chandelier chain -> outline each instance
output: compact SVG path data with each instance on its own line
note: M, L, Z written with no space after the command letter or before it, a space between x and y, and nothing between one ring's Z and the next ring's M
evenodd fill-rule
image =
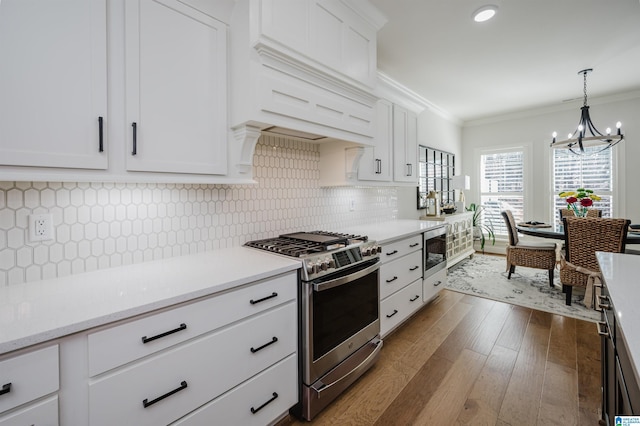
M583 90L584 92L584 105L582 106L587 106L587 71L585 70L583 74L584 78Z

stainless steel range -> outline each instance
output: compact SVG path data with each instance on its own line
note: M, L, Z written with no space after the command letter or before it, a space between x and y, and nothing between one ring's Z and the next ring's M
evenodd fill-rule
M315 231L287 234L274 238L247 242L247 246L269 251L281 255L300 258L302 264L299 283L299 297L300 337L299 341L300 383L299 404L292 408L293 415L310 420L375 363L383 343L379 336L380 327L379 314L379 245L363 236Z

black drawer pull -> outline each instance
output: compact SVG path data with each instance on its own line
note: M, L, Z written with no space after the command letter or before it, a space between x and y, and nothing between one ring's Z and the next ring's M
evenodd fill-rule
M6 394L10 392L11 390L12 383L10 382L11 383L7 383L2 386L2 389L0 389L0 395Z
M251 409L250 409L252 414L255 414L263 408L278 398L278 394L275 392L273 392L272 397L272 398L267 401L257 408L258 409L251 407Z
M152 341L169 335L186 329L187 327L185 323L181 323L179 327L175 329L150 337L144 336L141 339L143 344L145 344Z
M270 341L263 345L257 348L255 348L251 347L250 350L252 353L255 353L278 341L277 337L274 336L271 341Z
M391 318L392 317L398 313L398 310L394 309L393 313L391 314L387 314L386 316L387 318Z
M415 244L411 244L409 247L411 248L419 246L420 243L413 243Z
M410 302L412 302L418 299L419 297L419 295L417 295L413 298L410 298Z
M255 300L251 299L250 302L251 305L256 304L267 300L278 296L279 295L275 292L272 293L272 294L263 298Z
M398 279L398 277L396 276L392 277L394 278L388 279L385 281L388 283L390 283Z
M393 251L389 253L386 253L387 256L393 255L399 252L396 250Z
M150 401L149 402L146 398L141 402L143 403L143 407L146 408L172 395L182 390L187 388L188 386L186 381L182 381L179 387L165 394Z
M132 126L132 137L133 135L132 144L132 150L131 155L135 156L136 154L137 156L137 123L133 121Z
M103 152L104 151L103 134L103 117L99 116L101 117L98 117L99 131L99 152Z
M411 271L413 271L419 268L419 266L415 266L411 268L408 269Z
M439 280L440 281L438 281L434 283L434 287L440 286L439 285L443 282Z

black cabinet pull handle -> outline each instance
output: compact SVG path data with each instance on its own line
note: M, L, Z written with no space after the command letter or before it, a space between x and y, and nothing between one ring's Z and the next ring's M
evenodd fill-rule
M434 283L434 287L435 287L439 286L442 282L440 281L438 281Z
M398 279L398 277L396 276L392 277L394 278L388 279L385 281L388 283L392 282Z
M411 268L408 270L413 271L419 268L419 266L415 266Z
M412 302L418 299L419 297L419 295L417 295L413 298L410 298L410 302Z
M273 398L271 398L256 409L256 408L251 407L251 409L250 409L252 414L255 414L263 408L278 398L278 394L275 392L273 392L272 397Z
M185 323L181 323L179 327L175 329L150 337L144 336L141 339L143 344L145 344L152 341L169 335L186 329L187 327Z
M396 250L393 251L389 253L386 253L387 256L393 255L399 252Z
M382 160L380 159L376 159L376 174L381 174L382 170L381 165Z
M251 299L250 302L251 305L256 304L267 300L278 296L279 295L275 292L272 293L272 294L263 298L255 300Z
M394 309L393 313L391 314L387 314L386 316L387 318L391 318L392 317L398 313L398 310Z
M412 164L410 163L405 164L407 165L407 175L405 176L412 176Z
M103 152L104 151L103 134L103 117L99 116L101 117L98 117L99 131L99 152Z
M278 341L277 337L274 336L271 341L270 341L263 345L257 348L255 348L251 347L250 350L252 353L255 353L277 342Z
M150 401L149 402L146 398L141 402L143 403L143 407L146 408L172 395L182 390L187 388L188 386L186 381L182 381L179 387L175 389Z
M130 153L134 156L137 155L137 124L138 123L134 122L132 124L132 132L133 138L132 153Z
M415 244L411 244L409 247L411 248L419 246L420 243L413 243Z
M10 382L5 384L4 384L0 390L0 395L6 394L10 392L11 390L12 383Z

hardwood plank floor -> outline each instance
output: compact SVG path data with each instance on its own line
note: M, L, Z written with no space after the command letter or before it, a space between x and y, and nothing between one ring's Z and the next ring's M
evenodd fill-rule
M277 426L304 425L439 425L443 424L516 426L525 425L597 425L600 414L600 341L595 324L583 321L444 290L439 298L414 315L405 325L384 340L384 345L379 362L310 423L287 417Z

